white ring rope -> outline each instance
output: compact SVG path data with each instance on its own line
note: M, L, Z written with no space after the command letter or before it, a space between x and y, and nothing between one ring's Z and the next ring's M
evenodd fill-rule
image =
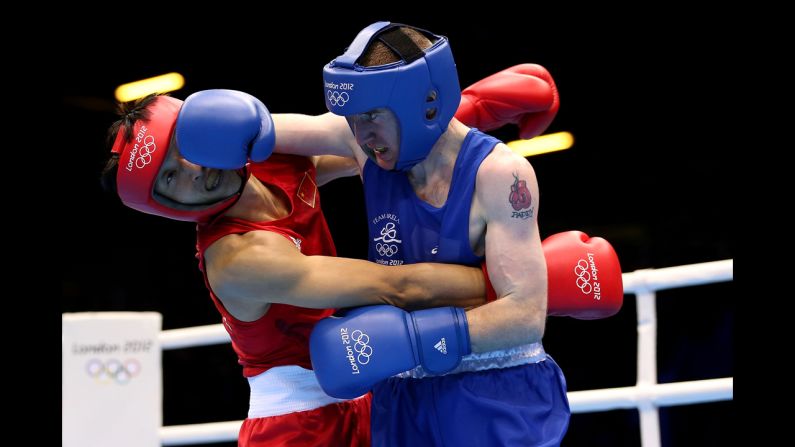
M200 326L162 331L158 337L162 349L167 350L226 343L230 343L231 339L221 323L212 325Z
M651 386L640 386L569 392L568 397L572 413L581 413L613 410L618 409L638 408L644 403L649 402L658 407L731 400L733 393L733 377L725 378L663 384L659 384Z
M641 291L653 291L720 282L731 281L733 277L733 259L709 262L657 269L645 269L623 274L622 277L625 294L635 294Z
M160 438L162 446L181 445L187 445L205 443L235 441L238 439L239 431L243 421L236 421L196 424L168 426L160 428Z
M638 383L632 387L615 388L569 392L568 397L572 413L579 413L636 408L640 411L642 447L658 447L660 442L658 407L720 401L733 399L733 377L704 380L657 384L656 351L656 320L655 291L660 290L729 281L733 280L733 259L657 269L645 269L623 274L624 294L637 294L638 330ZM162 427L160 431L161 442L163 446L236 441L242 421L182 425ZM210 345L230 342L230 338L221 324L162 331L159 337L162 350Z

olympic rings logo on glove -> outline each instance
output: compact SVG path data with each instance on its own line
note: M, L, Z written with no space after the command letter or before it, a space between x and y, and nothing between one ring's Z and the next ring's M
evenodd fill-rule
M394 255L398 252L398 247L394 244L388 244L376 243L376 249L379 255L382 256L392 257Z
M591 293L593 288L590 283L591 275L588 270L589 265L587 261L583 259L580 259L574 269L574 273L577 275L576 284L579 289L586 295ZM581 264L585 264L584 266Z
M354 346L354 351L358 353L357 359L359 364L364 365L368 364L373 351L372 347L368 344L369 342L369 336L358 329L353 331L351 335L353 340L356 342Z
M328 90L327 92L327 96L331 105L335 106L342 107L350 100L350 98L347 92L342 92L342 93L334 91Z
M152 158L151 154L157 150L154 137L151 135L147 135L143 141L144 145L141 149L138 157L135 162L137 168L141 169L150 163Z
M98 359L90 359L86 365L86 371L88 375L98 381L114 381L118 384L124 385L140 373L141 366L138 360L134 359L128 359L123 363L116 359L109 359L104 362Z

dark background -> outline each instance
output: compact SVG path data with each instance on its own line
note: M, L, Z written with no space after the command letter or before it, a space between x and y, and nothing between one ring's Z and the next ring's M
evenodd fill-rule
M531 158L542 193L539 221L543 236L575 229L610 240L619 254L624 272L733 258L737 189L734 168L719 137L731 130L718 120L723 74L719 55L727 45L723 33L712 26L720 17L681 9L614 11L604 8L589 10L467 10L456 21L435 10L417 14L368 12L336 3L315 9L295 7L282 13L200 10L188 21L132 10L106 22L73 22L54 46L69 62L50 66L51 74L62 80L60 103L63 140L58 142L65 163L63 187L70 215L60 226L62 312L97 311L156 311L163 314L163 329L220 323L218 314L208 297L194 257L194 225L137 213L102 191L97 180L108 153L104 143L106 129L115 120L113 92L118 84L175 70L186 76L186 87L171 94L182 99L199 89L222 88L243 90L260 98L272 112L323 113L321 67L340 53L362 27L379 19L407 23L450 37L462 87L509 66L526 62L540 63L550 71L561 93L561 109L547 132L572 131L576 142L570 150ZM734 290L732 282L658 292L658 362L660 383L734 376ZM543 344L566 374L569 391L634 385L636 378L636 323L634 295L627 295L621 313L607 320L590 321L550 318ZM248 388L229 344L164 352L164 425L244 419L247 410ZM735 407L731 401L660 409L664 445L729 445L734 438ZM366 231L359 178L350 178L322 187L323 207L341 256L366 258ZM564 445L639 446L639 419L635 409L573 415ZM518 137L513 126L492 133L506 141Z

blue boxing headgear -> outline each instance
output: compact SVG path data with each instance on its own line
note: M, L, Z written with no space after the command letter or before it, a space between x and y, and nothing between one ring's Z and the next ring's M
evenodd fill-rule
M400 32L386 33L406 25L383 22L376 22L362 30L343 54L326 65L323 70L325 99L328 110L337 115L347 116L364 113L379 108L388 108L396 115L400 129L400 141L399 156L395 169L406 171L426 157L435 143L446 130L460 103L461 93L455 64L447 38L419 29L414 29L437 40L429 48L422 50L406 36ZM402 60L390 64L367 67L361 66L357 62L373 40L381 41L396 53Z

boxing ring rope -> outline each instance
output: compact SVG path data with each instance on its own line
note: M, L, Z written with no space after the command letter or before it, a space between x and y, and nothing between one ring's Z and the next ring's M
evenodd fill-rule
M659 447L661 443L658 407L733 400L733 377L662 384L657 384L657 343L656 291L661 290L729 281L733 280L733 259L725 260L657 269L645 269L623 274L624 294L636 294L638 325L638 346L637 381L636 386L569 392L568 397L572 413L581 413L636 408L640 413L642 447ZM160 438L163 446L235 441L242 421L166 426L160 429ZM163 350L228 343L230 338L221 324L162 331L158 339Z

